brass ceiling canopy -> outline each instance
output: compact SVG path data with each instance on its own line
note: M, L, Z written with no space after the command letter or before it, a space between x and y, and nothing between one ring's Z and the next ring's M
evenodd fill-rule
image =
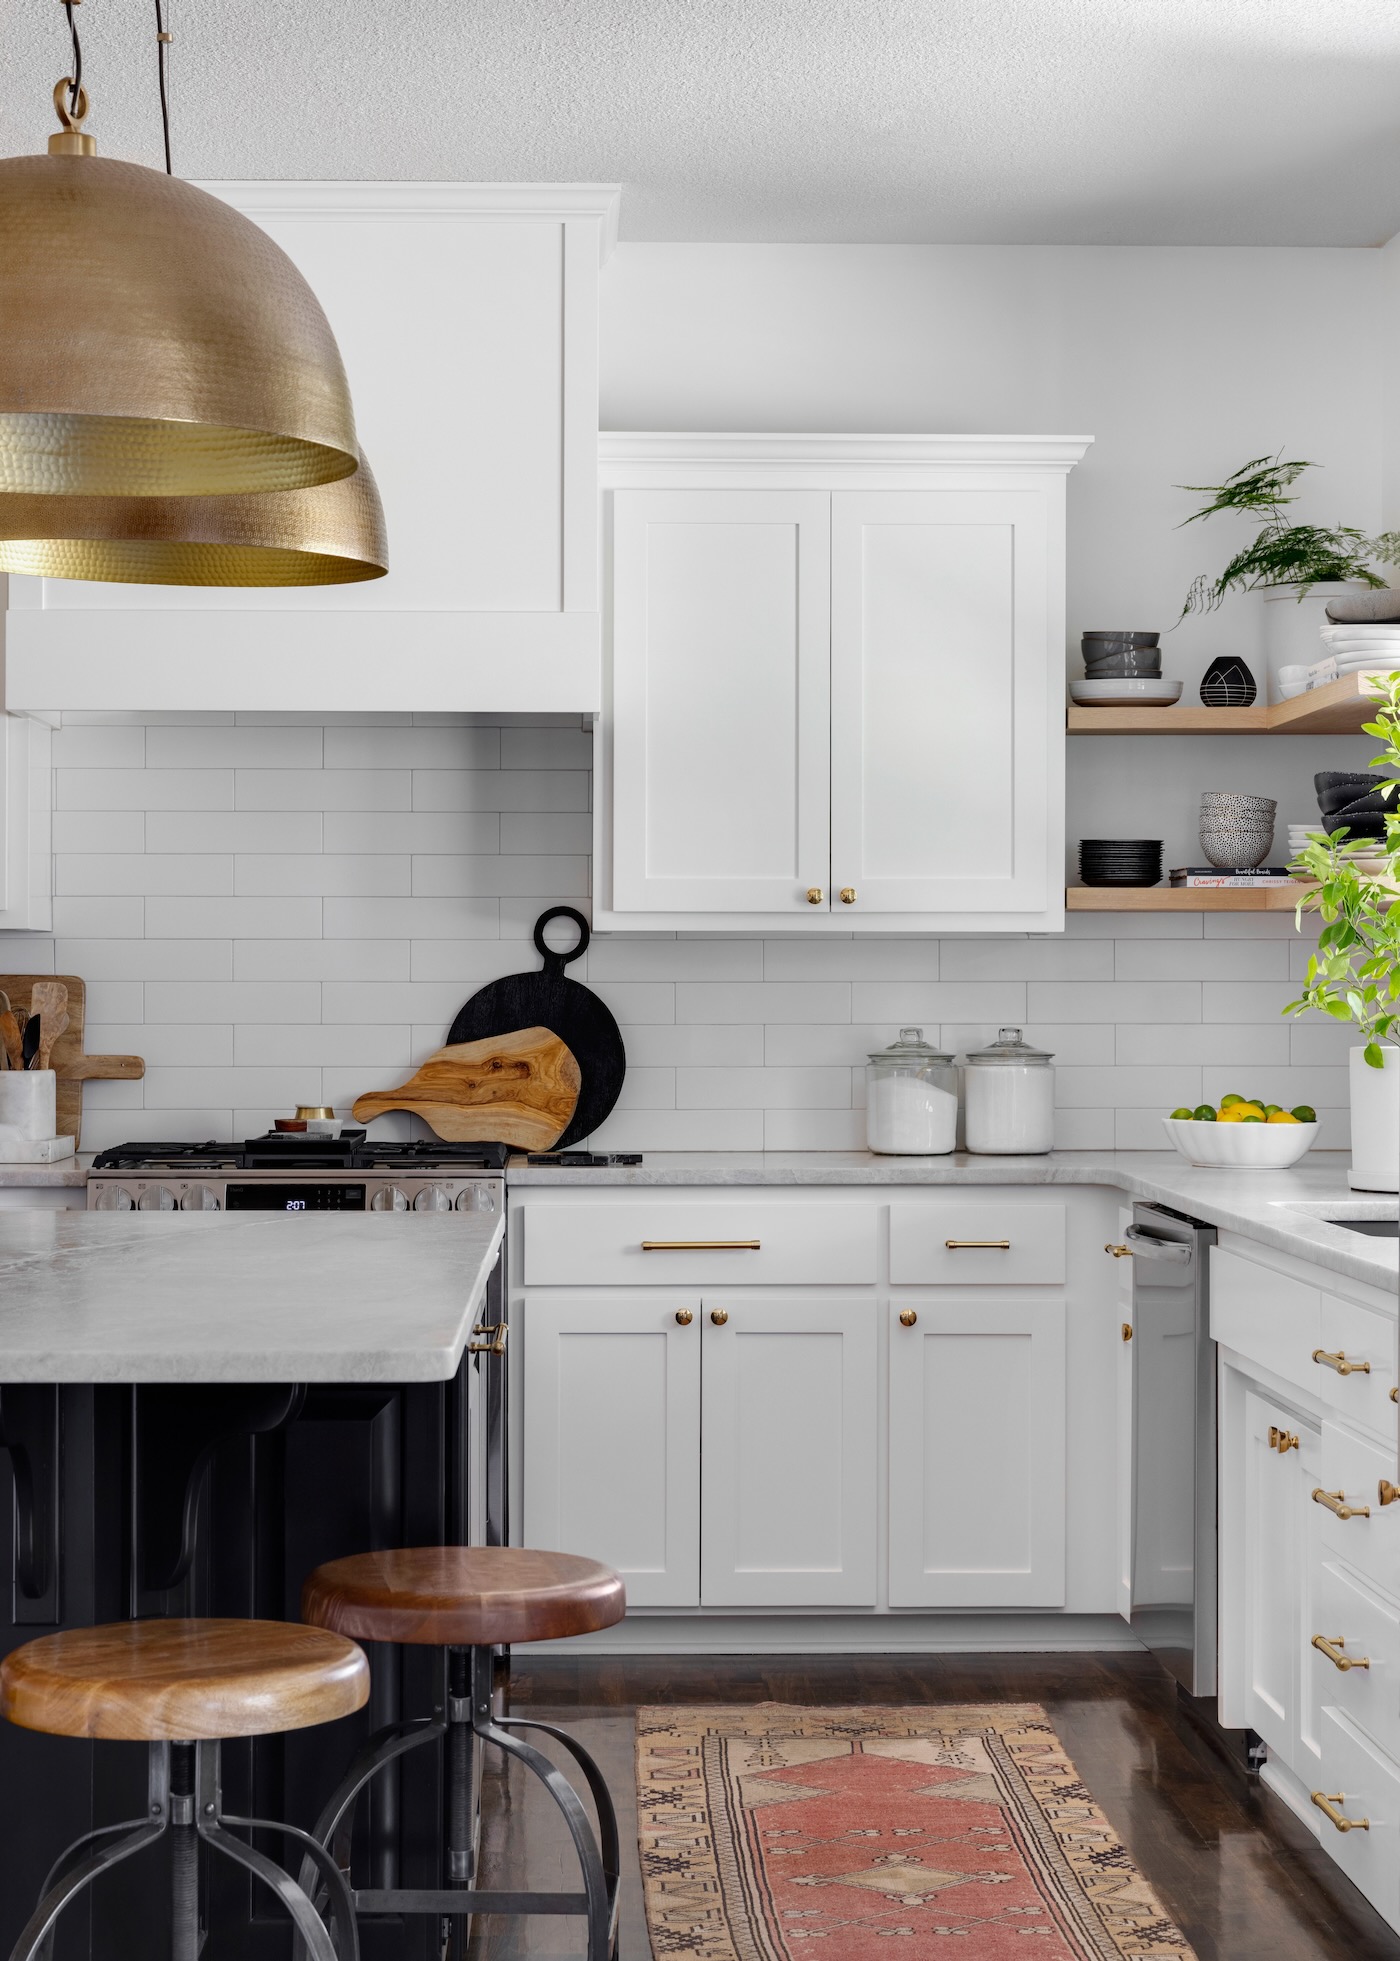
M258 587L320 586L365 581L383 576L389 567L383 513L370 465L362 457L354 475L313 488L235 496L165 498L0 494L0 571L64 579L189 586Z
M336 342L315 295L286 254L243 214L183 180L130 163L98 158L80 125L87 108L85 91L65 79L54 92L63 129L50 140L50 154L0 159L0 492L152 498L288 491L332 482L355 472L358 452L350 394Z

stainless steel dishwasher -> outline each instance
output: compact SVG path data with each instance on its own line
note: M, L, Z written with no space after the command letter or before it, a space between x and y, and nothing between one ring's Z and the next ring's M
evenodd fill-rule
M1217 1567L1216 1361L1208 1314L1209 1251L1216 1231L1160 1205L1136 1204L1125 1238L1133 1256L1132 1537L1131 1622L1134 1630L1192 1696L1214 1697L1217 1671Z

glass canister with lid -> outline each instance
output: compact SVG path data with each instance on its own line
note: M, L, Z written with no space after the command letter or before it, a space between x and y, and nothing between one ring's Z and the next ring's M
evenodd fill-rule
M867 1135L870 1151L882 1154L934 1155L952 1152L956 1146L958 1107L958 1072L954 1057L925 1042L921 1027L906 1027L888 1048L870 1054L867 1066Z
M966 1054L964 1074L967 1150L987 1154L1044 1154L1052 1150L1054 1125L1054 1077L1051 1054L1023 1041L1020 1028L1001 1028L996 1041Z

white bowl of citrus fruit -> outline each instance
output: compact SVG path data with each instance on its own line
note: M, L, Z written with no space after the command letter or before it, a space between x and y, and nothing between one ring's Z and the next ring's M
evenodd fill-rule
M1223 1097L1218 1107L1204 1103L1193 1109L1179 1108L1163 1121L1172 1144L1193 1165L1217 1168L1287 1168L1301 1159L1314 1142L1319 1127L1314 1109L1302 1104L1290 1110L1266 1101L1230 1093Z

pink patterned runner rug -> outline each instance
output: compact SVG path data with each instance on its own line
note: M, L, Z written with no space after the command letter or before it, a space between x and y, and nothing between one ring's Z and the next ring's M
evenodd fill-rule
M640 1852L653 1954L709 1961L1052 1961L1193 1961L1193 1952L1131 1860L1079 1778L1042 1709L1033 1705L813 1708L760 1704L740 1707L650 1707L639 1712L637 1750Z

